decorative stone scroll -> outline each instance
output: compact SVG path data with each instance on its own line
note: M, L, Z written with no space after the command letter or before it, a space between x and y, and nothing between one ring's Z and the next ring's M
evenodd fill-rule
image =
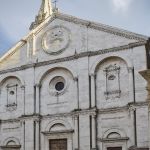
M115 65L117 64L112 65L112 64L110 65L104 69L104 71L106 78L106 91L104 92L106 99L106 100L116 98L120 98L121 94L120 83L120 66Z

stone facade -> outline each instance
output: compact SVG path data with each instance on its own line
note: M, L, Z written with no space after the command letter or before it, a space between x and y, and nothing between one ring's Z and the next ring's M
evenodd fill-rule
M56 142L61 142L58 140L66 140L66 148L57 150L107 150L148 149L149 140L148 127L148 107L146 85L146 81L140 76L139 71L148 69L148 57L147 50L145 46L149 41L147 37L115 28L100 24L83 20L56 12L47 18L11 49L5 55L0 58L0 149L15 150L54 150L51 145Z

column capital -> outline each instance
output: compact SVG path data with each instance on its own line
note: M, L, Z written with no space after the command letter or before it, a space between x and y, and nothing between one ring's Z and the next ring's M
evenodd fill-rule
M129 67L127 68L129 73L133 73L132 72L134 68L133 67Z
M25 120L23 119L20 120L21 125L25 124Z
M25 89L25 85L21 85L21 89L24 90Z
M136 109L136 107L134 103L129 103L128 106L128 110L131 111L135 111Z
M76 121L77 120L79 116L79 114L74 114L73 117Z
M95 77L97 75L95 73L91 73L90 75L91 77Z
M72 79L76 82L78 81L78 77L77 76Z
M39 88L43 85L40 84L35 84L35 87Z
M38 123L41 121L40 118L38 118L34 119L35 122Z
M98 116L96 115L98 114L95 113L91 114L91 116L92 118L96 118Z

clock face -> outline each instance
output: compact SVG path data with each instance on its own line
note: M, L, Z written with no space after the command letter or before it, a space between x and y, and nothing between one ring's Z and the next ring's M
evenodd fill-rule
M44 35L42 41L42 46L45 52L50 53L48 54L54 55L58 54L62 52L68 47L70 38L69 36L69 32L66 28L62 27L57 27L53 28L47 31Z

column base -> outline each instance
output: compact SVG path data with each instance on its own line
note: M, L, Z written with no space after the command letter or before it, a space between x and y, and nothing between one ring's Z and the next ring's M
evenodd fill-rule
M93 148L90 150L98 150L98 148Z

